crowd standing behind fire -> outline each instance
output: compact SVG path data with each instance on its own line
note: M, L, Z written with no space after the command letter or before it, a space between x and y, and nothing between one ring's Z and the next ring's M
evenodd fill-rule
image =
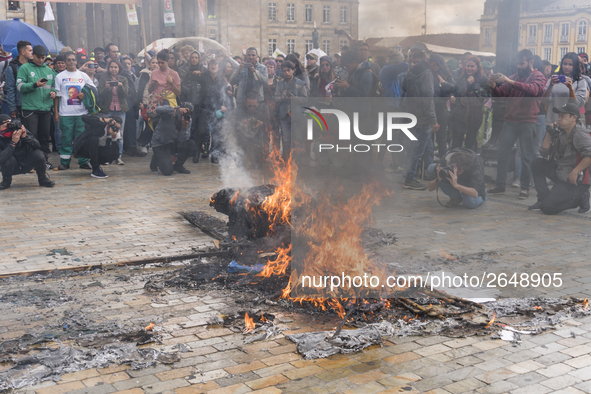
M589 212L589 165L591 161L591 137L584 124L591 124L591 72L587 54L567 53L559 65L553 65L524 49L517 56L517 74L509 76L493 72L493 65L470 53L446 62L443 57L413 48L405 54L393 48L385 59L371 60L369 44L356 40L332 57L307 53L304 61L298 53L262 58L256 48L247 48L242 56L229 57L222 51L200 52L188 44L176 51L149 51L139 63L133 54L120 54L116 44L93 49L89 56L84 48L64 48L56 57L49 56L46 48L22 40L0 65L3 86L0 143L1 191L10 187L13 175L37 170L40 186L55 186L44 173L54 167L48 160L51 150L59 152L60 160L57 170L70 170L72 156L77 157L79 168L90 170L93 178L107 178L101 167L110 164L124 165L122 154L144 157L151 148L154 154L149 168L164 175L191 173L183 165L188 157L195 163L204 158L222 164L229 137L241 148L244 162L253 167L261 167L275 148L287 160L291 152L291 100L295 97L317 97L328 101L333 97L382 97L388 108L404 111L412 100L418 123L411 130L415 138L403 161L395 154L389 167L404 174L404 189L441 191L451 197L446 206L462 205L473 209L485 203L488 194L504 193L510 157L516 155L513 186L521 189L518 199L527 199L532 178L538 191L538 202L530 207L550 214L579 206L579 213ZM499 143L496 187L487 191L479 152L484 118L490 115L492 97L507 97L508 103ZM415 178L421 162L432 180L426 186ZM379 152L375 166L384 166L384 152ZM230 123L231 136L221 130ZM555 184L550 192L546 177ZM44 156L45 167L38 165Z

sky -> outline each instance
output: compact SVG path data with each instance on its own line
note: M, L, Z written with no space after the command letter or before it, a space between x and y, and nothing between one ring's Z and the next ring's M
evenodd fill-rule
M394 37L419 35L423 33L422 26L424 22L424 0L360 0L359 7L359 39L374 37ZM427 13L427 34L450 33L479 33L479 19L483 13L485 0L428 0Z

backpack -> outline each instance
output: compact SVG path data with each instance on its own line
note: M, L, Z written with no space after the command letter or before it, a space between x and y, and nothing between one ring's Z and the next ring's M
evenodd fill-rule
M369 97L384 97L384 89L380 81L379 82L379 77L372 71L370 69L369 73L370 71L372 78L372 88L371 86Z
M0 76L0 85L3 85L2 92L4 95L8 94L7 90L6 79L6 70L10 67L12 68L15 81L17 76L18 70L18 66L12 61L10 61L10 63L4 67Z
M98 105L98 90L94 87L89 85L85 85L82 89L82 93L85 95L83 100L83 104L88 111L90 115L94 115L101 111L100 107Z

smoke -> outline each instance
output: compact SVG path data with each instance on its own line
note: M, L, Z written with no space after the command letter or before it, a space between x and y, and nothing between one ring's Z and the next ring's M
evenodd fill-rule
M419 35L423 34L425 0L362 0L359 6L359 38L380 37L401 37ZM478 20L484 12L484 0L427 0L427 34L452 33L479 33L479 24Z
M243 158L243 151L241 147L238 143L232 130L232 122L225 118L224 119L221 126L217 132L220 133L219 138L223 145L223 151L218 155L222 182L224 188L245 188L255 186L255 182L250 175L244 165Z

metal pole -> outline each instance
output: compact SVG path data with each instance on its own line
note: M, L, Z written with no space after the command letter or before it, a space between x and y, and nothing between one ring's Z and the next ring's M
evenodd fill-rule
M58 54L59 54L58 48L57 45L57 41L54 28L54 23L55 22L51 21L52 31L54 40L55 48L55 53Z
M424 27L424 35L427 35L427 1L429 0L425 0L425 10L424 14L425 18Z
M144 49L144 59L147 55L147 45L145 29L145 25L144 12L145 8L143 7L143 3L142 1L141 7L141 11L140 16L141 14L141 27L142 37Z

